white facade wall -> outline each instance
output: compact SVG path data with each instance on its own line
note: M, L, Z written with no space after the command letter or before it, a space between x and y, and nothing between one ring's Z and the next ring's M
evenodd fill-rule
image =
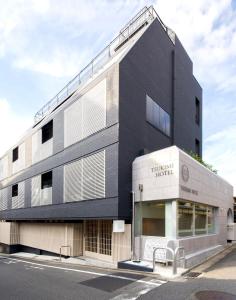
M168 226L165 233L169 232L166 237L148 236L142 236L141 252L140 255L144 258L152 260L153 247L159 245L160 241L166 243L172 242L174 248L180 246L184 247L187 255L191 255L195 253L198 258L189 257L189 264L195 264L201 261L201 259L206 258L208 254L221 249L221 245L227 244L227 225L228 221L227 216L228 211L233 208L233 187L228 183L217 175L212 172L175 146L174 146L136 158L133 164L133 190L135 193L135 198L136 202L143 201L159 201L164 202L168 201L168 212L166 204L166 212L165 221L168 221ZM215 207L215 233L178 237L177 231L178 225L178 219L177 200L184 200L207 205ZM140 246L140 237L135 237L136 252L139 253ZM143 192L140 192L140 184L143 188Z

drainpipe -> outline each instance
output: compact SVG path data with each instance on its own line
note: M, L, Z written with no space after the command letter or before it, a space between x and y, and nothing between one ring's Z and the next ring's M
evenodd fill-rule
M142 208L143 188L143 184L139 184L140 198L139 204L139 208L140 214L139 212L140 217L140 221L139 236L139 259L137 260L141 261L142 245Z
M131 240L131 260L134 261L136 260L135 245L135 192L133 191L131 192L132 196L132 230L131 235L132 233Z

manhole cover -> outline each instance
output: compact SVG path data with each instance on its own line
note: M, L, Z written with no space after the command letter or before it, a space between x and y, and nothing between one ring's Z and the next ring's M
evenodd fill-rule
M186 274L185 277L186 278L195 278L202 274L203 273L197 272L190 272Z
M230 294L225 292L217 291L212 291L208 290L210 291L201 291L197 292L193 295L191 299L194 300L236 300L236 295Z

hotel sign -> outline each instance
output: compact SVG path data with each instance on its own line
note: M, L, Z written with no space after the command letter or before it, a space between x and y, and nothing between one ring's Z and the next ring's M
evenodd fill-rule
M155 166L151 168L151 172L153 173L155 177L159 177L164 176L173 175L174 173L174 164L172 163L168 164L158 164Z

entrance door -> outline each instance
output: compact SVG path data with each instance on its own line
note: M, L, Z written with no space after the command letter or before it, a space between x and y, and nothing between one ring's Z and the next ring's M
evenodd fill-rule
M86 256L90 257L97 258L109 261L112 261L112 221L110 220L87 220L89 221L85 221L84 232L85 244L84 242L85 247L84 252Z

